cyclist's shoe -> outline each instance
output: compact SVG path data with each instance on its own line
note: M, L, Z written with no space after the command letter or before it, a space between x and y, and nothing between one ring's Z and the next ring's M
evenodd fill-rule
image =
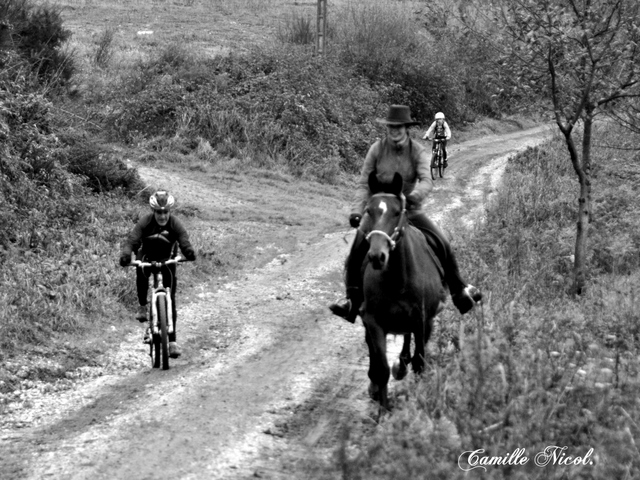
M345 319L351 323L355 323L358 314L359 306L355 306L348 298L344 302L337 302L330 305L329 308L333 314Z
M146 306L139 306L135 318L141 323L147 322L148 320L148 307Z
M181 352L179 347L176 342L169 342L169 355L170 357L175 359L180 357L181 356Z
M145 329L145 333L143 339L143 343L146 344L151 344L152 342L152 337L151 333L150 328Z
M464 314L471 310L476 304L482 300L482 294L475 286L469 285L459 293L452 295L452 300L454 304L461 314Z
M443 163L443 167L446 168L448 167L448 161L445 159Z

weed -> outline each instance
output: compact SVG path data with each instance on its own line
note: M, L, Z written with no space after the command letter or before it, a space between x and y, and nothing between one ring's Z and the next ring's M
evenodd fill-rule
M108 68L114 53L113 48L113 41L115 33L115 29L111 28L106 28L99 37L97 43L97 47L93 59L94 63L101 68Z
M305 45L314 43L315 39L314 24L310 18L301 16L294 12L291 16L286 17L283 26L282 24L278 25L277 37L281 42L294 44Z

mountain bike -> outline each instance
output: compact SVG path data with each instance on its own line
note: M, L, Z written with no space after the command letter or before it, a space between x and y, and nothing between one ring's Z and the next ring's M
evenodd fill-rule
M162 370L169 370L168 336L174 332L174 323L171 293L170 289L165 287L163 280L162 267L168 265L181 263L187 261L178 255L175 258L164 261L156 262L145 262L137 260L132 261L128 266L132 266L151 269L151 275L149 275L149 290L151 293L151 300L149 303L149 334L150 355L153 368L158 368L162 365Z
M444 171L445 169L443 157L443 146L442 146L444 139L438 138L434 138L433 143L432 155L431 166L431 175L433 180L437 179L436 178L436 174L438 174L440 178L443 178Z

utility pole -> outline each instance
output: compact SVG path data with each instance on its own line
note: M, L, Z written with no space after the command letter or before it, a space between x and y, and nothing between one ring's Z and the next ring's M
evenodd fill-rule
M327 4L327 0L317 0L317 22L316 45L316 55L321 55L325 53L326 43L325 45L326 34Z

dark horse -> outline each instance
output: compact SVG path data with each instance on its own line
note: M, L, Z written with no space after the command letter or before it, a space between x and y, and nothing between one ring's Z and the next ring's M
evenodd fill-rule
M388 409L387 387L390 371L386 353L386 334L404 334L404 341L399 360L393 367L394 378L401 379L406 375L409 361L415 373L423 372L425 364L425 347L432 331L433 319L442 308L445 298L445 294L438 266L422 232L408 223L405 210L405 199L402 193L403 180L400 174L396 173L391 184L380 183L373 172L369 177L369 187L372 195L367 205L366 212L369 218L366 234L370 246L363 268L363 285L364 301L361 312L366 331L366 341L369 348L370 365L368 375L371 381L369 391L372 398ZM410 353L411 333L415 340L415 351L412 358Z

